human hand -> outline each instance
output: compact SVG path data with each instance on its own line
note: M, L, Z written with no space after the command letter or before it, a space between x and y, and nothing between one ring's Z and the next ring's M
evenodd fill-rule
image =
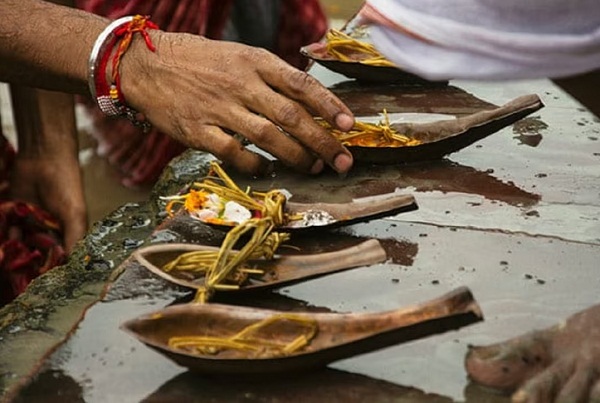
M13 170L12 177L11 195L14 199L33 203L43 208L59 220L63 229L65 251L70 252L77 241L83 238L87 230L87 211L80 178L78 165L72 164L62 158L49 157L36 159L17 157Z
M260 148L272 154L285 164L302 172L319 173L326 163L342 174L350 169L353 163L351 153L323 128L314 122L312 114L322 117L335 127L345 131L353 127L354 119L349 109L334 95L309 75L292 67L268 51L230 42L216 41L193 35L167 33L153 30L149 32L157 49L156 53L150 52L141 39L135 40L121 63L122 90L130 106L142 113L159 129L190 147L210 152L225 163L234 166L237 170L250 174L265 174L271 169L267 159L247 149L226 131L238 133Z
M10 191L12 199L33 203L43 208L57 218L61 224L63 230L65 251L70 252L77 241L83 238L87 230L87 210L85 201L79 164L73 99L71 95L32 89L23 87L11 86L11 92L18 135L19 149L11 174L11 184Z

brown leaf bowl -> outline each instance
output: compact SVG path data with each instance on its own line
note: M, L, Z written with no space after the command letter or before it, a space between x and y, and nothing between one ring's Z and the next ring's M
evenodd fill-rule
M414 146L394 147L378 147L348 146L356 161L380 164L397 164L436 160L463 149L538 110L544 106L542 102L537 95L527 95L515 99L502 106L455 119L426 123L413 123L391 124L399 133L421 141L422 143Z
M371 239L354 246L330 252L304 255L277 255L271 260L258 260L251 263L263 271L263 275L253 275L236 290L225 290L221 292L239 292L268 289L287 285L312 278L348 269L367 266L383 262L387 259L386 252L377 240ZM219 251L217 247L201 245L172 243L152 245L138 249L134 253L134 258L148 270L172 283L191 289L198 289L203 283L204 277L195 278L191 276L185 277L176 272L166 272L161 268L167 263L184 253L198 251Z
M182 366L197 372L214 375L225 374L272 374L305 370L325 366L332 362L398 344L459 328L483 320L481 311L468 288L462 287L431 301L381 313L294 313L298 315L316 321L318 329L317 334L306 348L286 356L264 356L253 358L244 352L230 351L212 355L201 355L169 347L168 342L171 337L189 335L226 337L235 334L245 327L282 312L272 310L217 304L187 304L172 306L157 312L147 314L122 324L121 328L144 343ZM282 322L268 330L270 340L290 340L298 327Z
M324 67L330 70L343 75L349 78L354 79L368 83L392 83L398 85L441 86L448 84L448 81L430 81L399 68L388 66L376 66L362 63L359 61L342 61L333 57L326 52L322 43L313 43L300 49L301 54L313 60Z
M284 212L290 215L297 215L302 214L313 218L306 221L298 220L276 226L276 231L303 231L317 229L329 229L392 215L419 209L413 195L394 192L378 195L362 199L356 199L350 202L340 203L308 203L286 202L284 208ZM217 224L210 222L205 222L206 224L226 230L232 229L235 223L223 223ZM318 218L327 216L330 220L322 220Z

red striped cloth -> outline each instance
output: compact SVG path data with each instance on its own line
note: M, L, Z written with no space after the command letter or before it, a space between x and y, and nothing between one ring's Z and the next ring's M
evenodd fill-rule
M94 135L98 141L99 154L106 156L111 163L119 167L125 185L134 186L154 183L170 160L184 151L185 147L156 130L143 134L126 120L106 118L90 102L88 105L97 129ZM214 39L221 39L233 5L233 0L118 0L114 1L100 0L78 0L77 4L79 8L113 19L128 15L138 14L147 15L165 31L199 34ZM273 51L291 64L299 68L306 68L307 60L299 54L300 47L320 40L327 30L327 20L318 0L281 0L278 32Z

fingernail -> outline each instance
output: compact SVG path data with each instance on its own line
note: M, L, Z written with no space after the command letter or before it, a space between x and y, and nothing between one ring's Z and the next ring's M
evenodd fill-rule
M472 346L468 348L470 356L483 361L492 361L504 355L502 349L497 346L488 346L478 347Z
M323 160L319 159L317 159L314 163L310 170L310 173L313 174L317 174L321 172L324 168L324 164Z
M523 403L527 402L528 398L529 398L528 393L521 389L514 394L512 395L511 399L513 403Z
M334 167L338 172L343 173L349 171L352 166L353 162L352 157L344 153L340 153L335 157L334 162Z
M339 113L335 118L335 122L337 126L340 130L346 131L351 129L353 127L354 123L354 119L353 117L349 115L344 113Z

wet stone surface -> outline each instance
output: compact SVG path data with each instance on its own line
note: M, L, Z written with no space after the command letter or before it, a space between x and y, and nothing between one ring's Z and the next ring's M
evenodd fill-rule
M600 122L545 80L510 84L452 83L490 103L501 104L524 93L538 93L547 105L529 121L503 130L441 161L411 165L357 166L344 180L330 172L308 179L279 167L273 177L262 179L235 178L239 183L259 190L282 186L294 194L292 201L342 201L400 189L415 196L420 210L328 231L310 231L293 236L291 243L307 254L349 246L369 238L379 238L390 259L384 263L334 274L266 293L245 296L217 295L215 302L301 311L377 312L431 299L459 286L468 285L483 309L485 321L467 328L334 363L329 368L307 375L256 380L205 377L190 373L121 331L118 326L124 321L172 304L190 302L191 292L157 278L127 256L138 246L163 242L190 242L219 245L224 232L180 218L163 222L162 204L157 196L173 194L204 173L210 158L190 151L169 167L147 204L124 206L99 223L71 257L71 263L36 281L28 293L0 312L0 366L3 392L18 392L16 401L31 402L76 401L96 402L241 401L316 401L505 402L509 400L469 384L462 364L468 345L492 343L553 324L582 309L599 302L596 291L600 285L596 262L600 261L600 200L597 187L599 142L589 138L598 136ZM453 114L453 110L486 107L485 101L465 101L436 104L426 112ZM62 340L89 305L86 315L66 342L43 360L43 355ZM410 97L399 96L385 101L400 104L402 110L411 111ZM316 71L329 86L341 78L328 72ZM522 136L539 136L536 146L523 140ZM29 379L28 385L19 391L16 385ZM362 111L360 101L352 101L356 111ZM423 98L414 109L422 112Z

